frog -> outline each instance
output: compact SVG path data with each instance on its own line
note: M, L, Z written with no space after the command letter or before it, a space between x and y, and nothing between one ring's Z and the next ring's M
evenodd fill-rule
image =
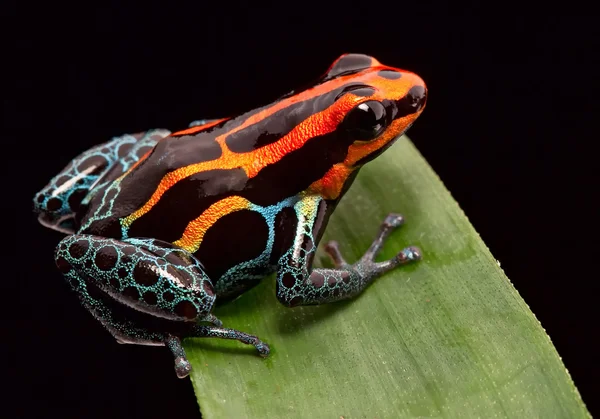
M32 199L40 224L65 234L53 253L56 266L84 306L119 343L164 346L171 350L177 378L188 377L192 368L181 341L186 338L224 338L254 346L260 356L266 357L270 351L269 345L250 333L224 327L212 310L218 305L236 299L275 272L277 300L288 308L331 303L359 296L372 282L394 268L422 259L422 251L413 245L401 250L393 258L378 263L375 259L389 234L404 223L403 215L393 213L385 217L372 244L357 262L347 263L336 241L327 242L323 248L332 261L332 268L313 268L314 257L331 215L359 172L360 168L383 153L412 125L426 106L427 86L416 73L382 64L372 56L361 54L344 54L334 61L323 75L306 88L290 92L267 105L230 117L210 120L198 119L179 131L156 129L119 136L80 153Z

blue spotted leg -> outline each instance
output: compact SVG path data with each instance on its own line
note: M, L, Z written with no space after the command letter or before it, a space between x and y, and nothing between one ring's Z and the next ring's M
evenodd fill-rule
M68 236L59 243L55 257L56 263L70 285L79 295L84 305L107 329L121 343L130 343L167 346L174 356L176 373L181 378L188 375L191 369L180 340L186 337L214 337L237 340L256 347L260 355L267 356L270 348L255 336L231 329L223 328L221 321L211 313L216 297L213 286L199 261L186 251L170 243L152 239L138 239L134 238L119 240L90 235L77 234ZM201 325L204 321L214 325Z
M389 214L381 225L379 233L361 259L353 264L347 263L341 253L337 242L331 241L324 247L334 264L335 269L312 269L313 260L322 223L318 221L319 207L324 201L320 197L308 196L296 204L295 208L298 221L294 243L286 253L279 259L277 278L277 297L281 303L287 306L310 305L322 304L354 297L361 293L370 283L385 273L397 267L421 259L421 251L413 246L403 249L392 259L381 262L374 262L376 257L390 233L403 224L404 220L400 214Z
M73 234L79 227L76 215L84 207L88 204L93 194L128 170L146 153L154 147L159 140L170 134L170 131L163 129L156 129L136 134L128 134L113 138L109 141L90 148L76 157L47 184L34 198L34 208L39 214L40 224L67 234Z

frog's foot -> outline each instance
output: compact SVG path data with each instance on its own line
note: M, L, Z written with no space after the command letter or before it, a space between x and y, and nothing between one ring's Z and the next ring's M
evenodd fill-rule
M193 328L193 332L188 336L193 337L209 337L236 340L248 345L253 345L257 350L260 356L265 357L269 355L270 351L268 344L264 343L256 336L232 329L212 326L204 326L198 325Z
M370 276L377 277L401 265L420 260L422 256L421 250L414 246L407 247L400 252L392 259L382 262L375 262L375 258L382 248L385 241L392 231L404 224L404 219L402 215L392 213L387 216L381 225L379 233L369 248L364 254L359 261L351 265L345 261L339 249L339 244L335 241L331 241L326 244L325 250L332 260L336 269L351 268Z
M184 378L188 376L192 368L190 362L188 361L180 339L177 337L172 335L168 335L165 340L165 344L171 351L174 356L175 368L176 373L179 378Z

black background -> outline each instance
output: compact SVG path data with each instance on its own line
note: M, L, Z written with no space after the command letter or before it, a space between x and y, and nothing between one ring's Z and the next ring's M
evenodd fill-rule
M31 211L33 195L77 153L112 136L156 127L183 128L193 119L227 116L262 105L320 75L342 52L358 52L373 55L385 64L416 71L430 87L427 108L410 132L411 138L448 187L528 305L546 329L592 413L598 409L597 312L598 279L595 237L598 185L595 148L598 137L598 57L600 34L596 21L580 17L484 19L464 16L416 16L397 5L397 9L380 6L371 13L344 5L329 13L307 7L308 16L304 20L285 10L226 7L220 10L181 7L174 13L163 5L138 8L106 5L98 10L44 8L22 3L19 8L6 4L8 31L3 37L2 142L4 149L4 208L8 210L4 240L5 266L12 268L3 277L4 322L5 376L10 390L9 416L30 417L58 413L63 417L153 417L183 414L190 418L199 416L190 381L176 379L168 351L160 348L120 346L81 308L54 267L52 253L61 235L38 225Z

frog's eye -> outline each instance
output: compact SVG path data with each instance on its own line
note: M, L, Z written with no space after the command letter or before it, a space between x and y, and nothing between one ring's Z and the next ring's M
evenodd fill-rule
M350 111L346 116L343 123L344 127L352 136L354 140L367 141L371 140L379 136L383 131L387 125L386 112L385 108L381 102L374 100L361 103Z

